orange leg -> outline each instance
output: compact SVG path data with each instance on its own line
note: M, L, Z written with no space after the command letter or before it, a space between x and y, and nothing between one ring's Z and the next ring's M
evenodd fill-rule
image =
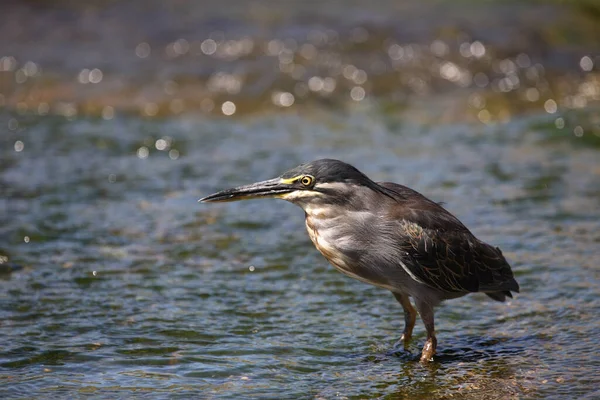
M428 362L433 360L433 356L436 354L437 340L435 335L434 322L434 314L433 307L429 304L422 301L416 300L415 304L418 311L424 323L427 333L427 338L425 344L423 348L422 353L420 360L422 362Z
M415 309L412 305L408 296L403 294L393 293L398 302L402 305L404 312L405 327L404 328L403 334L400 340L404 344L405 350L408 346L408 344L412 336L413 329L416 321L416 317L417 313Z

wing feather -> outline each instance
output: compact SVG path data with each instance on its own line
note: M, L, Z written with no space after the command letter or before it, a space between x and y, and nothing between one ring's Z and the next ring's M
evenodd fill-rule
M404 264L418 280L432 287L449 292L472 292L519 291L519 287L513 276L511 268L499 249L480 241L470 234L461 232L440 232L428 229L422 229L419 235L406 235L404 249L410 261Z
M431 287L450 292L476 292L519 291L519 287L513 275L511 268L499 248L487 244L477 239L459 220L440 205L428 199L414 190L397 184L385 182L378 184L389 192L400 203L388 216L399 224L398 229L402 233L399 248L407 256L403 266L411 276Z

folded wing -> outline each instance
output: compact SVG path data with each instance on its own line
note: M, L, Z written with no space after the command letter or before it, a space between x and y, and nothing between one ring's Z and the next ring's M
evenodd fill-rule
M441 206L409 188L399 185L385 182L379 185L389 191L399 202L399 207L392 211L392 216L402 233L398 246L405 256L404 267L413 278L431 287L448 292L509 292L503 294L510 295L510 291L519 292L519 286L513 276L512 270L499 248L487 244L477 239L460 221Z

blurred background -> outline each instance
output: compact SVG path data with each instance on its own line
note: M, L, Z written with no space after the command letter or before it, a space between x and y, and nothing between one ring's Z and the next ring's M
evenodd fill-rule
M0 6L0 336L0 397L68 397L335 398L600 398L600 266L600 2L589 1L312 1L4 0ZM523 291L508 304L493 303L478 294L445 303L436 314L439 344L437 361L425 367L417 362L425 333L419 323L410 353L393 348L403 326L402 310L389 293L339 275L314 249L305 232L302 212L292 205L277 201L203 205L197 199L217 190L274 177L300 163L324 157L340 158L377 180L398 181L444 204L480 238L504 249Z

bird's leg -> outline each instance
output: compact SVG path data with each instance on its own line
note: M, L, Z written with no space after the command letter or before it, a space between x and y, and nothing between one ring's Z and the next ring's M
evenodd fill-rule
M403 342L404 348L406 349L410 340L412 336L412 332L415 324L417 312L412 305L408 296L403 294L393 293L398 302L402 305L404 312L404 318L405 324L403 334L399 342Z
M423 348L422 353L420 360L422 362L427 362L432 361L432 357L436 354L437 340L435 335L434 322L434 314L433 307L429 304L421 300L416 300L415 304L427 331L427 338L425 344Z

